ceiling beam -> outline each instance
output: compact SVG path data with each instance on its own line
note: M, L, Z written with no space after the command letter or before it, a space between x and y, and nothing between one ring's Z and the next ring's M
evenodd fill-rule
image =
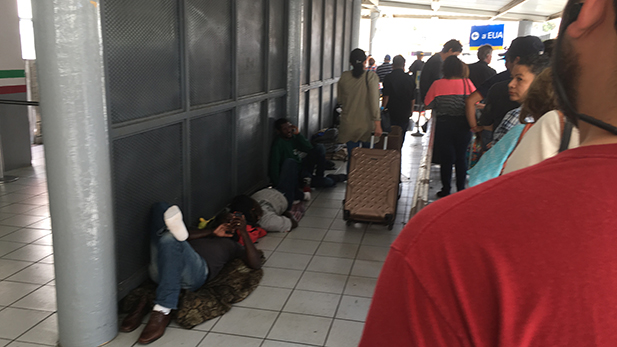
M497 14L493 11L481 10L462 8L443 6L440 7L439 11L436 12L432 10L430 4L422 4L412 3L393 1L385 1L383 0L379 2L379 7L392 7L410 9L431 11L437 13L434 15L439 15L438 12L449 12L465 14L483 16L489 17Z
M552 14L553 15L548 16L547 20L553 20L551 19L561 18L563 14L563 11L560 11L560 12Z
M497 14L490 19L491 21L496 19L504 15L509 12L516 7L525 3L529 1L530 0L513 0L508 4L500 9Z
M363 4L370 5L379 6L379 0L362 0L362 4L365 5Z

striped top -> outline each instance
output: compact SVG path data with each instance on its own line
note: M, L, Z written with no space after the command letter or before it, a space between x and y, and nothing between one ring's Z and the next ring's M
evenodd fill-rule
M465 116L465 101L468 96L475 91L475 87L469 79L441 79L434 82L427 93L424 102L428 109L432 109L435 116L442 116L446 115L455 116Z

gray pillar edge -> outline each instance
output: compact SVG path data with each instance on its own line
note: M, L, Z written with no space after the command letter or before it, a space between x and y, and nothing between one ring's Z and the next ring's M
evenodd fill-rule
M350 51L354 49L359 47L360 37L360 24L361 20L362 0L353 0L352 9L352 17L351 40L351 47Z
M376 35L377 27L378 22L381 15L381 10L380 12L379 8L375 7L371 12L370 18L371 20L370 37L368 54L374 55L373 48L373 43L375 35Z
M35 41L38 59L41 111L45 116L44 121L45 153L53 233L59 342L62 347L86 347L103 345L113 339L118 333L114 233L109 142L102 49L102 36L99 0L49 0L33 2Z
M299 117L300 91L302 64L302 45L303 43L302 30L303 10L304 12L303 0L288 0L288 12L287 67L287 84L286 113L289 120L294 124L298 124Z

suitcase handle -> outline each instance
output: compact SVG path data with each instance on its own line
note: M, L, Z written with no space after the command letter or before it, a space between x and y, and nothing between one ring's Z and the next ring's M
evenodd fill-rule
M388 137L389 133L387 132L382 132L382 133L384 136L384 142L383 149L385 150L387 149ZM374 148L375 140L375 133L373 132L371 133L371 137L370 148L372 149Z

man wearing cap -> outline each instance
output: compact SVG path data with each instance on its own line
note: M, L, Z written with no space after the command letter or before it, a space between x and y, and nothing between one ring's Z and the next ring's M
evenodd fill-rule
M420 92L422 102L425 98L427 93L434 81L442 78L442 65L444 60L451 55L460 55L462 51L462 45L458 40L452 39L445 43L441 52L435 54L427 61L422 70L420 78Z
M375 72L376 72L379 77L380 82L383 82L384 77L391 72L392 72L392 66L390 63L391 58L389 54L384 57L384 63L378 67L377 68Z
M553 64L553 78L560 109L580 130L581 146L561 153L536 165L504 175L435 202L422 210L408 222L392 245L379 277L359 347L382 346L584 346L607 347L617 346L617 278L616 274L617 254L617 220L615 214L617 183L613 176L617 170L617 63L613 54L597 54L598 46L607 52L617 52L617 5L614 0L586 0L581 8L580 0L569 0L564 11ZM478 205L482 205L482 215L478 218Z
M424 56L424 52L416 52L416 59L410 66L408 70L408 72L412 77L414 82L416 83L420 82L417 80L418 74L418 72L422 70L425 64L426 63L422 60Z
M510 70L522 57L541 54L544 48L542 41L537 36L527 36L523 37L519 37L513 40L507 52L499 55L505 57L505 62L506 70L490 78L480 85L477 90L468 97L466 101L466 111L468 119L475 119L476 105L485 98L485 107L483 111L478 124L470 124L472 131L477 132L484 130L482 134L482 142L484 146L492 140L492 126L497 127L507 112L519 106L519 104L511 101L509 97L508 85L511 79Z
M492 68L489 65L492 59L492 55L493 49L491 45L486 44L478 48L477 55L479 60L475 63L469 65L469 78L477 89L480 85L484 82L493 76L496 75L496 71Z
M401 126L403 133L403 141L409 125L409 120L414 103L415 85L413 78L404 71L405 63L405 58L401 55L396 55L393 60L393 69L391 73L385 76L383 84L383 94L382 107L388 109L391 119L391 125Z

